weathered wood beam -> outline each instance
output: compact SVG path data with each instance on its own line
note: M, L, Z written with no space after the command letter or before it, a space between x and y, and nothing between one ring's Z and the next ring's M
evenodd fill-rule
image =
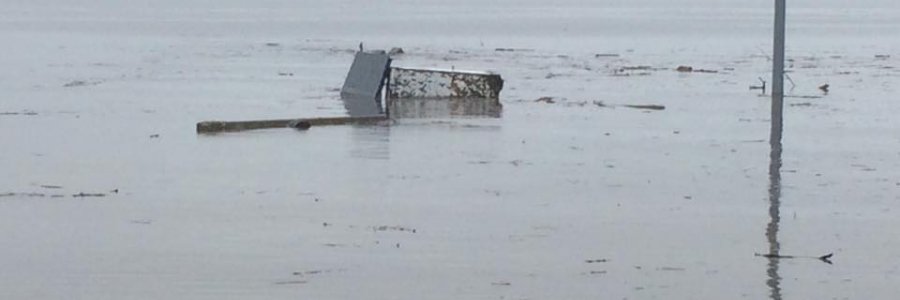
M307 129L313 126L342 125L360 125L373 124L388 120L387 116L371 116L367 117L342 117L320 118L292 119L261 120L239 121L205 121L197 123L197 133L206 134L225 132L233 132L260 129L283 128L288 128Z

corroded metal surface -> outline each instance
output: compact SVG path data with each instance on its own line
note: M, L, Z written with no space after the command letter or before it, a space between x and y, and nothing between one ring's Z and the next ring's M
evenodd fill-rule
M479 72L429 69L391 68L388 93L388 98L392 99L405 98L474 98L497 99L503 86L503 81L500 75L487 72Z

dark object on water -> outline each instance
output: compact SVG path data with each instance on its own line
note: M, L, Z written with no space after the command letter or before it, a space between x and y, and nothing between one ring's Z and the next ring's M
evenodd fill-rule
M761 83L761 85L759 86L755 86L751 85L749 89L751 90L760 89L764 95L766 92L766 81L761 78L758 78L758 79Z
M296 119L263 120L251 121L206 121L198 123L196 129L198 133L208 133L230 132L259 129L284 128L289 128L292 123L296 123L305 122L312 126L340 125L353 124L377 124L389 119L385 116L372 116L368 117L344 117L322 118Z
M833 264L832 263L830 259L833 257L833 253L829 253L829 254L818 257L818 259L829 264Z
M824 92L824 93L828 93L829 91L830 84L829 86L829 84L825 84L818 87L818 88Z
M776 259L788 259L803 258L816 259L829 264L833 264L831 260L834 254L830 253L825 255L816 257L817 256L795 256L789 255L769 254L765 254L755 253L755 256Z
M107 194L99 193L86 193L82 192L77 194L72 195L72 197L78 198L91 197L105 197L106 195Z
M535 100L533 101L536 102L541 102L551 104L555 103L555 100L551 97L542 97Z
M701 69L696 69L690 66L680 66L675 69L677 72L690 73L717 73L719 72L715 70Z
M300 119L292 121L288 125L288 127L294 128L300 130L306 130L310 129L312 125L309 121Z
M625 104L627 105L621 105L624 107L639 109L650 110L665 110L666 107L662 105L629 105Z
M653 104L643 105L621 104L608 104L601 101L593 101L593 104L599 107L608 108L620 107L624 107L636 109L649 110L664 110L667 108L663 105L657 105Z

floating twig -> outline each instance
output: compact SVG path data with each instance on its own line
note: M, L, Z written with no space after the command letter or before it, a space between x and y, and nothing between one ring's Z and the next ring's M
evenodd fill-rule
M75 194L71 196L77 198L82 197L105 197L106 195L107 194L99 193L86 193L82 192L77 194Z
M755 253L755 256L776 259L794 259L799 258L812 259L816 259L829 264L832 264L831 258L833 257L833 253L828 254L820 256L799 256L789 255L769 254L765 254Z
M627 105L620 105L624 107L639 109L652 110L665 110L666 107L662 105L631 105L625 104Z

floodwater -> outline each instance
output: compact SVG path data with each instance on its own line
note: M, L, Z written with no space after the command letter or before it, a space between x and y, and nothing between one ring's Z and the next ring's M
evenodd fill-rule
M900 71L900 3L894 1L790 1L788 19L788 85L781 148L770 147L770 98L748 88L770 73L771 5L768 1L493 1L216 1L114 1L10 0L0 10L0 142L0 298L5 299L652 299L889 299L900 293L900 135L896 97ZM490 70L503 75L502 115L403 119L390 125L315 127L308 131L270 130L202 136L193 131L198 121L345 116L339 90L360 42L368 49L402 47L407 54L393 58L395 66ZM761 257L756 253L814 257L834 253L830 264L811 258L780 259ZM632 109L621 105L663 105L665 110ZM700 72L676 72L682 64Z

